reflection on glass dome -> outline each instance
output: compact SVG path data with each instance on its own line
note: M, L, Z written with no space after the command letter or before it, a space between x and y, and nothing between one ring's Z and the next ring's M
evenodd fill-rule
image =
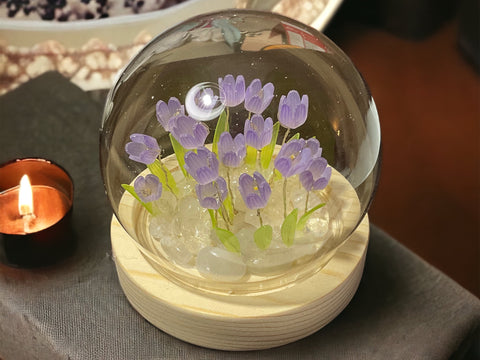
M211 120L218 117L221 114L225 107L225 102L220 99L220 90L217 84L213 83L205 82L194 85L187 93L185 100L185 106L188 114L195 119L199 121L204 121Z
M117 217L153 267L171 280L208 291L235 293L270 291L286 286L321 269L356 228L366 213L376 185L380 140L378 118L373 100L362 78L348 59L331 41L316 31L292 20L272 14L237 10L201 16L181 24L156 38L128 66L109 95L104 117L101 148L102 169L108 196Z

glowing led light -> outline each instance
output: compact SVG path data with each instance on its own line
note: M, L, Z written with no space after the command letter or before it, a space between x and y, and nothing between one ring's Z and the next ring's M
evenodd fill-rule
M211 96L207 94L205 94L202 99L203 103L203 105L208 106L210 106L212 104L213 100Z
M196 120L201 121L207 121L218 117L225 107L220 98L218 85L216 83L206 82L202 82L194 86L187 92L185 100L185 107L188 114L190 116Z

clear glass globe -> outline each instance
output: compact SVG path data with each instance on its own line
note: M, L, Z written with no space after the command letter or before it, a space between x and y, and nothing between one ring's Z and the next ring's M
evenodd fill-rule
M176 283L218 293L257 293L283 288L321 269L355 230L366 214L377 184L380 152L380 127L375 104L366 83L347 56L330 40L316 30L291 19L276 14L242 10L232 10L198 16L182 23L156 37L124 69L108 96L102 124L100 154L106 192L116 216L146 259L159 273ZM203 164L216 174L206 183L194 168L201 165L202 145L216 158ZM241 146L219 141L220 134L226 131L243 142ZM263 192L263 182L253 175L256 170L270 187L270 194ZM293 142L302 149L295 152L281 151ZM240 180L244 172L253 180L250 188ZM260 198L260 204L248 197L249 191ZM222 156L222 150L234 152L229 159ZM152 137L158 145L146 140L143 134ZM146 180L148 174L156 174L156 180ZM270 130L268 140L258 140ZM241 165L233 164L240 155ZM156 198L159 188L161 184L161 198ZM327 167L318 165L326 159ZM261 202L267 194L267 205Z

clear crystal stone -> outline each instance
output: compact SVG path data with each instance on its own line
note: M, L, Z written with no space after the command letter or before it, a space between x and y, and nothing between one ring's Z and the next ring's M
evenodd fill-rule
M307 256L312 255L318 250L318 247L313 244L308 244L300 245L301 244L290 247L276 248L271 248L257 252L255 256L250 257L245 260L249 271L256 274L271 274L286 270L296 261L298 261Z
M202 276L218 281L238 281L246 274L246 266L240 255L218 247L205 247L199 251L196 262L197 269Z

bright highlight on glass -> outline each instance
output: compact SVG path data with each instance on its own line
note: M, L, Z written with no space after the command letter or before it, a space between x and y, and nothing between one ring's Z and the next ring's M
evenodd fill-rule
M219 88L217 84L209 82L202 82L192 87L187 93L185 100L185 107L189 115L193 118L199 121L206 121L211 120L219 116L226 106L220 100Z

